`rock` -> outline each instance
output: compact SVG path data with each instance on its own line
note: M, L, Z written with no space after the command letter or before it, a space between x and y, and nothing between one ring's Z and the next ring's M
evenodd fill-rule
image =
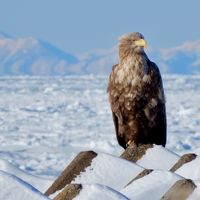
M73 179L77 176L82 172L86 170L84 169L89 166L94 158L97 156L97 153L96 153L92 151L86 151L84 152L80 152L73 160L65 169L61 174L47 190L44 194L48 196L64 188L66 185L71 183Z
M130 182L124 187L127 187L129 185L134 181L138 179L142 178L147 175L151 173L153 170L151 169L145 169L140 173Z
M161 199L162 200L186 200L191 193L193 192L196 187L196 186L192 180L188 179L182 179L184 180L180 180L175 183L165 194Z
M70 184L66 186L53 200L71 200L77 196L80 192L82 189L82 185L80 184Z
M153 146L153 144L142 144L138 146L130 144L122 154L120 157L127 160L132 162L136 162L146 153L147 149L152 148Z
M175 162L175 165L169 170L173 172L174 172L178 169L183 165L186 163L187 163L193 160L197 157L197 155L192 153L188 153L190 154L185 154L182 156L181 157L178 161L176 164Z

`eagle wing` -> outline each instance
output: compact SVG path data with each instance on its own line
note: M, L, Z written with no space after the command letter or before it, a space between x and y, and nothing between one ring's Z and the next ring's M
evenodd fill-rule
M118 119L114 112L112 112L113 120L115 128L116 135L119 145L123 147L124 148L126 148L126 144L127 145L125 141L125 138L119 134L119 128Z
M156 64L150 61L148 61L148 66L150 67L150 71L153 82L153 84L151 87L154 91L158 97L158 105L156 106L155 125L153 129L152 130L153 132L151 133L153 138L152 140L152 144L153 143L165 146L166 142L167 123L166 116L165 99L163 85L161 75L159 69ZM151 139L150 140L151 142Z
M116 87L112 79L113 79L114 75L115 77L114 72L115 68L119 65L117 64L112 67L112 71L109 77L109 82L108 86L107 91L109 94L109 100L111 107L113 120L116 134L116 137L118 141L119 145L120 145L124 148L126 148L126 144L125 139L123 136L119 134L119 120L116 114L116 110L118 109L118 104L117 102L119 97L119 93L115 96L114 94L114 96L109 93L113 91L113 89L116 89Z

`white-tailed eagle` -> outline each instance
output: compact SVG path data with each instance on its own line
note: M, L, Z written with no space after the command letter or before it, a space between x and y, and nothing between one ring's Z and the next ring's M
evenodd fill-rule
M110 74L108 87L109 101L111 106L117 139L119 144L125 149L130 143L134 143L135 145L144 144L156 144L165 146L166 142L166 121L165 100L163 86L161 76L158 68L155 63L151 62L144 51L144 47L146 47L146 42L142 34L135 32L134 33L126 34L120 37L119 42L119 64L113 66L112 72Z

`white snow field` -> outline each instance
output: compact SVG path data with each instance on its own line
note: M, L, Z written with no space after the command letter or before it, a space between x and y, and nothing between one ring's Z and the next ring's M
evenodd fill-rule
M79 152L85 150L93 150L101 154L94 160L93 165L97 167L97 171L93 171L78 177L74 182L82 182L84 187L76 199L141 199L150 199L148 194L152 194L151 199L158 199L178 180L184 177L194 179L197 186L194 193L190 197L190 199L198 199L200 192L200 172L198 168L200 162L198 157L193 161L185 165L174 173L168 171L179 158L179 155L190 152L200 156L200 76L165 75L163 79L167 104L168 136L166 149L156 146L152 149L148 150L145 156L135 164L130 163L116 157L121 154L123 150L118 144L116 139L106 91L108 77L102 76L79 76L57 77L0 77L0 184L0 199L16 200L31 199L48 199L41 194L48 188L55 179ZM144 168L151 168L156 170L144 178L137 180L128 186L123 188L130 180L134 176L140 172ZM108 170L115 167L127 169L123 176L119 173ZM100 179L102 175L110 178L106 180ZM102 165L97 164L101 157ZM101 181L96 185L96 179ZM161 163L159 158L164 158ZM14 195L18 191L19 195ZM111 176L112 172L116 175ZM90 190L90 196L87 195ZM105 164L110 161L109 165Z

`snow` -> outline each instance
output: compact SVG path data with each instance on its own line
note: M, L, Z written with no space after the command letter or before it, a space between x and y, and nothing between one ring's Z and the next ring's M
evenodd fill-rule
M181 154L189 152L195 152L195 150L199 148L200 134L200 125L199 127L200 119L200 97L199 92L200 88L199 86L200 80L200 76L188 76L173 75L165 77L164 82L167 104L168 131L167 148Z
M27 182L33 186L37 189L43 192L45 192L52 183L53 181L48 179L42 178L29 174L26 172L22 170L21 170L13 165L12 165L8 162L2 159L0 159L0 170L8 173L11 174L17 175L17 177Z
M92 184L94 185L83 185L83 188L80 193L74 200L95 200L128 200L127 196L126 198L125 196L109 187L97 184Z
M21 196L23 191L27 191L25 197L15 195L15 200L30 199L28 195L32 195L31 199L41 199L46 198L32 187L37 188L40 192L44 192L47 188L80 151L87 150L93 150L97 152L98 156L94 158L91 165L74 180L75 183L81 182L83 185L83 189L80 195L86 195L90 190L95 197L103 199L127 199L121 194L134 199L159 199L175 181L183 177L190 178L198 182L200 178L200 173L197 166L199 166L199 157L183 166L174 173L169 172L169 170L179 158L179 156L185 153L192 152L200 156L200 147L199 143L200 139L200 89L199 85L200 81L200 76L191 76L169 75L164 77L164 86L166 95L167 103L168 136L166 148L159 146L147 150L146 154L135 164L118 158L123 150L117 143L106 91L107 81L108 77L102 76L88 76L50 77L0 77L0 161L1 179L0 184L3 184L0 190L4 188L0 195L4 195L1 199L13 199L13 196L8 192L13 188L13 195L18 191ZM129 186L125 187L144 168L154 169L154 171L148 175L131 183ZM200 195L199 187L196 188L190 199L195 199L194 195ZM100 195L101 191L105 198Z
M189 179L196 180L200 181L200 168L196 166L200 166L200 157L195 158L197 159L192 160L192 161L185 164L183 166L177 170L176 169L176 173L184 177Z
M170 151L165 148L161 146L154 145L154 147L152 148L147 149L146 153L145 154L141 159L137 161L137 164L143 166L144 168L151 169L159 169L168 170L178 161L180 157L176 154L171 151Z
M200 182L198 181L194 181L195 185L197 186L194 191L187 199L188 200L196 200L200 199Z
M48 198L43 195L37 190L27 183L15 176L2 171L0 171L0 199L11 200L25 200L29 199L34 200L47 200L50 198Z
M161 199L161 198L174 183L179 180L183 178L169 171L156 170L152 172L144 177L140 179L138 179L123 189L122 188L121 193L128 197L128 198L133 199L142 200L146 199L151 200Z
M27 78L21 77L17 78L9 77L0 79L0 140L1 144L0 149L0 157L11 162L13 164L36 175L40 175L49 177L49 175L53 177L57 176L66 166L80 151L85 150L92 149L99 152L107 152L114 155L118 155L122 153L122 148L118 146L115 136L113 124L106 93L106 87L107 81L105 77L96 78L92 77L86 77L46 78Z
M122 189L122 188L141 172L145 169L142 168L135 164L120 158L116 157L107 154L100 153L98 156L93 159L91 164L87 169L86 167L86 171L81 173L74 181L74 183L93 184L97 183L108 186L116 190Z

